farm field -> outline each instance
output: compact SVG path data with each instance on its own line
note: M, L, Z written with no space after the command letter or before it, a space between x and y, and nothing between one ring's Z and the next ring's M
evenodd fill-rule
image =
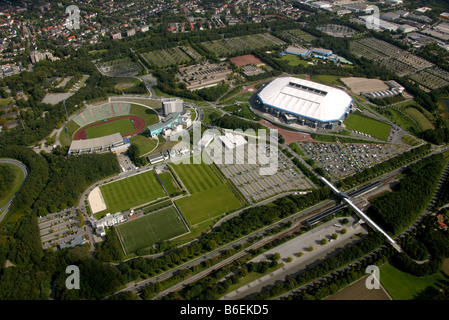
M0 166L5 167L9 167L14 170L15 175L16 177L13 184L11 189L6 192L1 194L0 197L0 208L7 204L12 198L15 194L20 188L24 179L25 178L21 169L14 165L5 163L1 163Z
M407 300L414 299L421 292L429 286L437 288L436 285L441 281L447 281L447 278L440 272L427 276L417 277L401 271L389 264L380 269L380 280L382 284L394 300Z
M162 209L119 225L116 227L117 233L122 244L125 254L126 255L141 249L151 246L161 240L167 240L188 232L178 213L174 207L170 205L170 207Z
M172 167L184 185L190 193L190 196L185 197L176 201L178 207L189 225L195 225L213 218L220 215L235 210L243 205L227 184L222 182L210 166L205 163L199 164L179 164Z
M107 209L96 214L97 215L104 215L108 212L112 214L118 212L124 211L144 204L166 196L164 191L153 171L148 171L100 186L100 190L104 199Z
M86 129L86 134L89 139L101 137L119 132L123 136L133 132L136 130L134 126L129 118L121 119L96 126L91 127Z
M353 130L365 133L377 138L384 140L387 139L391 129L390 125L376 120L364 117L354 113L349 115L345 122L346 128L350 130Z

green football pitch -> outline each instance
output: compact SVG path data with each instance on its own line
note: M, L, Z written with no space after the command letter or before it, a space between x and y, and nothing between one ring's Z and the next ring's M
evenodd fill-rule
M136 131L134 126L129 118L125 118L109 122L85 129L86 134L89 139L101 137L105 136L119 132L123 136Z
M178 213L174 207L170 205L170 207L159 210L155 212L119 225L116 227L117 233L122 244L125 254L129 254L140 249L146 248L156 243L161 240L168 240L188 232Z
M372 119L368 118L355 114L350 114L348 118L346 119L345 124L347 129L362 132L383 140L387 140L389 134L391 129L391 125Z
M108 210L106 210L95 214L101 216L109 212L111 214L129 209L152 201L162 197L167 196L153 171L146 171L146 172L135 175L113 182L100 186L100 190Z
M172 167L191 195L180 199L175 202L181 212L189 225L196 225L214 218L228 212L230 212L242 206L243 205L227 184L220 179L209 165L203 163L199 164L174 164Z

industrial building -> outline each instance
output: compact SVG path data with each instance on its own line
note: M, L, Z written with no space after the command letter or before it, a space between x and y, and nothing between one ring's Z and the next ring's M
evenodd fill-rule
M353 100L346 92L332 87L306 80L290 77L282 77L274 80L267 85L258 93L255 107L263 112L272 114L279 119L285 119L286 123L292 124L293 123L315 127L332 127L336 124L340 124L349 113Z

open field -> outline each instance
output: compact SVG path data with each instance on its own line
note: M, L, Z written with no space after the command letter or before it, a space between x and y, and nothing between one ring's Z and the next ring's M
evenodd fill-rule
M153 171L146 171L146 172L135 175L100 186L100 190L106 204L107 209L96 214L99 216L105 215L107 213L114 213L124 211L166 196L164 191Z
M303 60L299 57L295 55L290 54L286 54L286 55L276 58L282 61L286 61L290 66L295 66L302 65L306 67L309 66L309 61Z
M95 126L90 127L85 130L86 134L89 139L101 137L119 132L123 137L135 131L136 129L132 122L129 118L122 118L116 121L109 122Z
M431 122L417 109L412 107L410 107L406 109L405 108L404 113L405 113L415 120L419 127L421 131L425 131L429 129L433 129L435 128Z
M159 210L141 217L119 225L116 227L117 233L122 244L126 255L135 251L149 247L161 240L167 240L188 232L178 213L174 207L170 205L170 207Z
M416 139L410 135L406 135L401 138L401 140L402 142L411 146L416 146L420 144L420 142Z
M150 152L155 148L158 143L157 139L148 138L142 135L135 135L130 138L130 143L138 146L139 149L141 153L141 155L144 155Z
M363 278L351 284L343 289L332 295L325 298L324 300L390 300L390 299L383 289L375 290L374 289L370 290L366 288L365 282L367 277L363 277Z
M430 286L437 288L436 285L441 281L447 281L447 279L443 273L439 272L432 275L417 277L401 271L389 264L380 269L380 280L382 284L394 300L408 300L416 298L418 294Z
M0 166L7 167L9 167L14 170L15 176L16 176L13 184L11 189L6 192L0 196L0 208L6 205L12 198L19 189L23 182L25 177L24 176L22 170L18 167L14 165L6 163L2 163Z
M388 108L386 109L379 109L378 112L383 116L404 129L412 133L416 133L420 132L420 130L418 126L408 115L404 114L393 108Z
M376 120L361 116L357 114L350 114L348 118L346 119L345 124L347 129L362 132L383 140L387 139L391 129L391 125Z
M373 79L354 77L347 77L345 78L341 78L341 82L342 81L349 87L351 91L357 94L373 92L380 91L388 90L390 88L381 80L377 79Z

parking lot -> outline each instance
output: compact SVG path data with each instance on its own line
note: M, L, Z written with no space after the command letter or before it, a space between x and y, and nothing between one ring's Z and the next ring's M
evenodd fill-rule
M248 152L237 150L233 156L227 156L223 163L218 165L225 176L230 179L249 201L258 202L278 194L292 191L301 192L314 187L309 181L282 152L274 152L270 154L268 146L267 148L269 156L263 160L261 156L248 158ZM267 174L267 168L271 166L274 170L274 174ZM244 161L237 161L240 159L247 159ZM271 160L271 164L267 163ZM256 154L251 152L249 154Z
M321 143L303 142L298 144L304 150L306 157L314 161L315 164L325 170L329 174L335 178L339 179L346 176L363 170L387 159L397 155L409 149L408 148L395 145L383 144L363 144Z
M63 242L68 243L75 238L81 235L85 235L86 233L84 228L80 228L80 224L77 217L76 208L72 207L72 208L59 212L47 215L38 219L41 239L44 250L53 246L57 246Z

